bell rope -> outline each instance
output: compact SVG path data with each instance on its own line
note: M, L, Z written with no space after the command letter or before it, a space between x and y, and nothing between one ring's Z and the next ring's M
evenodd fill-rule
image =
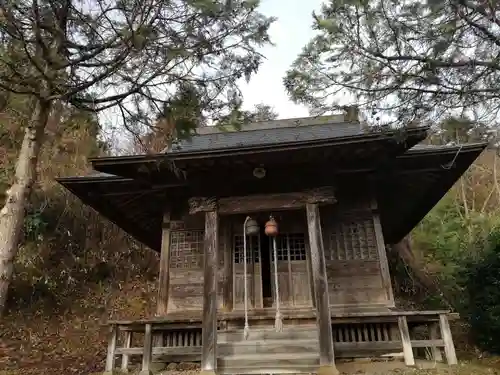
M277 251L276 238L277 237L273 236L273 242L274 264L274 270L275 278L274 276L275 287L276 309L275 324L275 328L276 332L283 332L283 324L282 317L280 309L279 284L278 280Z
M248 315L248 306L247 293L248 295L247 286L247 253L246 228L247 222L251 219L248 215L244 222L243 229L243 238L244 272L244 312L245 316L244 331L244 340L248 339L250 328L249 330Z

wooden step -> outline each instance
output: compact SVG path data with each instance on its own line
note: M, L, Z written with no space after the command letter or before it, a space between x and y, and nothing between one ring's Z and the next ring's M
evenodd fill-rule
M273 353L261 354L243 354L229 355L218 359L217 364L218 372L225 374L268 374L291 373L309 373L317 371L319 364L319 356L317 352L312 353L281 353L277 354Z
M273 329L253 329L251 327L247 341L279 340L305 340L318 339L318 332L315 326L305 326L296 328L286 329L282 332L277 332ZM233 331L218 332L217 337L218 344L230 342L244 341L243 330L235 330Z
M222 343L218 344L217 350L218 356L222 357L234 355L255 354L283 354L292 353L300 356L304 353L318 353L319 343L317 337L316 339L298 340L268 340L262 341L248 340L233 342Z
M312 374L317 373L318 369L318 365L313 366L298 366L282 367L284 366L276 367L278 366L264 368L260 367L247 367L243 368L237 367L218 367L217 372L218 374L227 375L249 375L272 374Z

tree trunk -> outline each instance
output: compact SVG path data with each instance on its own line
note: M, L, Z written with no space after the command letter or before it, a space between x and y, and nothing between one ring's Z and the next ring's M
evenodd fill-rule
M430 292L440 296L445 304L449 307L453 307L453 299L444 291L442 289L436 279L426 272L423 265L415 256L411 248L411 241L409 236L407 236L398 243L390 246L392 252L400 258L412 271L413 275L421 285L423 287Z
M6 197L4 205L0 211L0 316L4 313L6 305L8 288L11 281L13 270L13 264L18 248L19 238L23 227L25 215L25 206L36 180L37 164L40 151L43 141L44 130L47 123L51 107L51 103L37 100L31 119L25 130L24 136L20 151L17 158L14 181L10 188L6 191Z

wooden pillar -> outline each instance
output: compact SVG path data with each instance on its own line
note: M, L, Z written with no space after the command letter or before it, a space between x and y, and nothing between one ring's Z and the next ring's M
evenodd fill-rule
M408 366L415 366L415 362L414 357L409 330L406 317L401 315L398 319L398 325L402 342L405 364Z
M380 223L380 218L376 204L376 202L372 202L372 215L374 227L380 266L383 286L386 292L387 300L387 307L395 307L395 303L390 273L389 266L381 222Z
M169 290L170 280L170 249L171 227L170 212L166 212L163 217L162 228L162 239L161 246L160 263L158 287L156 316L163 317L167 315L168 309ZM164 346L164 339L162 333L156 333L153 338L153 347L160 347Z
M115 362L116 358L115 354L117 341L118 331L118 327L113 323L109 328L108 344L107 355L104 374L102 375L112 375L115 369Z
M162 228L162 237L160 261L159 279L156 314L158 316L166 316L168 309L169 290L170 280L170 246L171 232L170 213L168 212L164 214Z
M223 269L223 306L225 311L232 311L233 309L233 246L231 234L231 227L229 222L225 221L222 225L223 239L224 243L223 248L224 252L223 259L224 268Z
M215 199L198 198L195 200L190 200L191 212L205 212L204 256L204 280L203 303L202 328L202 346L201 367L202 373L209 374L215 374L217 363L217 291L218 283L217 276L218 264L219 218Z
M447 315L445 314L440 314L439 319L440 324L441 336L444 342L444 349L446 358L449 365L456 365L458 363L454 345Z
M307 203L306 208L311 257L311 262L314 285L316 314L319 339L319 347L320 367L318 371L318 375L335 375L339 373L335 364L333 338L330 312L329 307L328 282L327 278L323 239L320 220L319 207L317 203Z

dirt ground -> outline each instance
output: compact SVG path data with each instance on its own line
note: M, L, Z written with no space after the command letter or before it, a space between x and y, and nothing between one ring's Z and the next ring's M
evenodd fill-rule
M395 360L391 361L371 361L367 360L363 361L341 362L337 364L339 372L343 375L500 375L500 361L496 358L479 362L460 362L459 366L449 367L444 364L427 361L418 361L415 368L407 368L402 361ZM170 364L167 369L155 373L158 375L199 375L199 364L183 363L181 364ZM0 370L0 375L22 375L31 373L21 370L14 370L4 371ZM102 375L101 371L91 373L81 373L81 375ZM130 375L138 374L139 371L130 371ZM46 375L42 372L36 372L36 375Z
M396 360L378 361L362 360L339 362L337 365L340 374L345 375L500 375L500 367L497 360L481 363L461 362L458 366L450 367L444 364L428 361L417 361L415 369L406 367L402 361ZM158 375L199 375L199 365L192 363L182 363L180 364L170 364L167 369L155 373ZM139 373L138 372L131 372L132 374ZM0 375L3 375L1 371Z

